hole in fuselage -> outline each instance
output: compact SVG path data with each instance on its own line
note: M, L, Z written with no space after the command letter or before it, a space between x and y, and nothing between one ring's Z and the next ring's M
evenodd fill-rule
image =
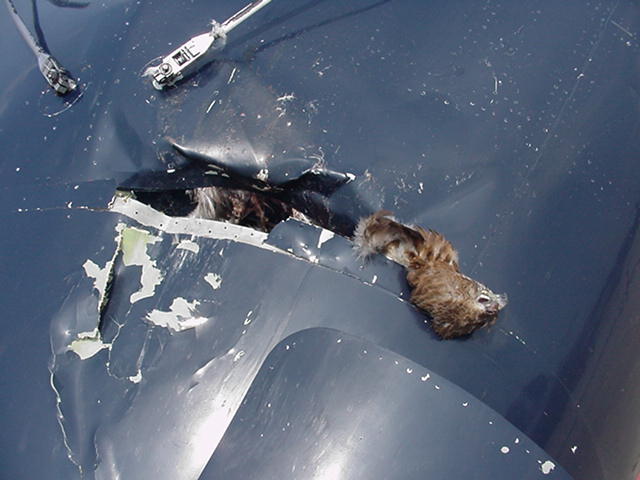
M139 191L132 192L138 200L167 215L175 217L187 217L208 219L226 222L247 227L264 232L269 232L279 223L289 218L295 218L306 222L312 223L306 216L283 201L263 193L252 190L247 190L216 186L211 186L185 190Z

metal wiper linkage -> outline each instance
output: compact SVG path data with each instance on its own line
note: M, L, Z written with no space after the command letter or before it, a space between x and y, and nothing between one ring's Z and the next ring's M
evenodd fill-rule
M227 34L237 26L271 2L273 0L256 0L246 6L222 23L211 21L212 27L210 32L195 36L166 56L159 65L150 67L145 71L144 76L150 76L154 87L159 90L171 86L213 59L213 53L221 50L225 47Z
M36 56L39 69L42 74L50 86L54 89L57 94L62 95L74 90L77 86L76 80L59 63L47 50L45 46L44 37L40 39L41 44L33 36L27 28L18 13L12 0L5 0L8 9L13 21L26 43ZM41 32L37 23L37 15L34 2L34 21L36 21L36 32ZM77 4L69 3L64 6L75 6L82 7L84 4Z

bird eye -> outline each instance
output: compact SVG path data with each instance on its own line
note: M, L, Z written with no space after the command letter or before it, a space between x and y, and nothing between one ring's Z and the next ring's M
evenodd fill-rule
M484 295L480 295L477 299L478 302L483 304L489 302L490 300L490 298L488 296Z

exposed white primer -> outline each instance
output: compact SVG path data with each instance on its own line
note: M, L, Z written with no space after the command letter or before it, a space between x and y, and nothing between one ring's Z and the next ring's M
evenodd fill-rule
M200 304L197 300L190 302L181 297L177 297L173 301L168 312L157 310L153 310L147 314L146 318L149 322L162 327L168 328L175 332L183 331L204 324L208 319L205 317L201 317L194 315L196 307Z
M329 240L333 238L335 234L331 231L326 229L321 229L320 234L318 239L317 248L321 248L322 245Z
M248 227L212 220L187 217L170 217L135 199L117 195L110 204L110 210L128 217L136 221L142 225L155 228L169 234L181 234L194 235L207 238L227 239L255 246L275 252L282 253L280 249L264 243L267 237L267 233L257 231Z
M428 380L430 378L430 374L427 373L425 376L421 376L421 380L424 382Z
M142 299L150 297L155 294L155 287L160 284L163 278L162 272L157 268L155 260L152 260L147 251L147 246L160 241L160 238L152 235L147 231L133 227L124 227L121 232L122 238L121 247L123 255L123 264L126 266L142 266L142 271L140 280L141 286L140 290L130 295L130 302L134 303Z
M198 254L200 249L199 245L195 242L191 240L182 240L177 246L176 248L190 251L196 254Z
M222 281L221 275L213 273L208 273L204 278L205 281L210 284L211 287L215 290L219 289L221 285Z
M502 454L508 454L510 450L509 447L505 446L502 446L500 450Z
M82 265L87 276L94 279L94 287L99 293L99 305L103 305L107 285L112 267L113 261L109 260L102 269L96 263L89 259Z
M555 464L548 460L546 461L540 465L540 468L543 474L547 475L548 474L553 470L555 469Z
M92 357L100 351L106 348L110 348L111 344L106 344L102 341L99 330L97 328L92 331L78 333L77 338L70 344L69 349L78 355L83 360Z
M139 368L137 374L133 376L129 376L128 378L131 382L136 384L140 382L142 379L142 373L140 369Z
M575 444L572 448L571 446L571 451L574 455L575 454L578 448L577 444L576 446Z
M104 267L100 268L96 263L89 259L83 264L84 271L88 277L94 279L94 288L98 291L99 295L98 311L101 312L106 302L106 292L112 272L115 260L121 248L122 236L121 232L125 225L123 223L119 223L116 227L118 234L115 239L116 244L116 248L112 257L109 261L107 261Z

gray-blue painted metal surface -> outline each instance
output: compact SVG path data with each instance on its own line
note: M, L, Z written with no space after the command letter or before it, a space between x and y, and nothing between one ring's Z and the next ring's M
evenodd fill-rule
M249 478L253 476L302 478L341 473L347 478L419 477L635 479L639 472L639 282L639 7L637 1L423 2L410 0L273 2L234 30L219 58L173 88L158 93L142 75L148 63L241 8L243 1L214 2L94 2L81 9L60 8L59 2L38 2L39 26L51 53L80 81L74 94L57 98L44 81L31 52L7 15L0 15L0 91L2 304L0 469L6 478ZM511 299L496 325L461 340L441 341L430 330L427 318L410 305L402 268L380 257L365 264L356 258L346 237L359 217L381 208L392 209L401 220L441 230L460 252L462 269ZM216 184L258 188L297 207L332 232L291 220L277 226L263 242L261 234L185 218L170 218L126 197L113 198L116 188L155 193ZM30 1L15 1L26 27L34 25ZM212 166L222 168L227 178L212 174Z

